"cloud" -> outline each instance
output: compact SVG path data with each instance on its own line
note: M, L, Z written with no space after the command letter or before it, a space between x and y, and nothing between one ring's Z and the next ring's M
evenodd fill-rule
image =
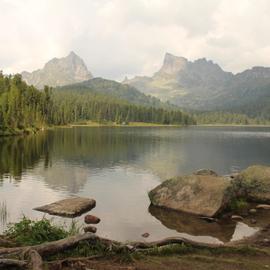
M7 72L18 72L40 68L51 58L64 56L73 50L82 57L93 74L107 78L121 79L126 75L132 76L139 74L151 75L160 67L165 52L170 52L176 55L184 56L192 60L203 57L213 60L221 65L225 70L237 72L255 65L270 66L270 37L269 33L270 23L270 2L266 0L206 0L202 1L192 0L73 0L67 1L63 0L0 0L0 22L1 26L0 37L0 68Z

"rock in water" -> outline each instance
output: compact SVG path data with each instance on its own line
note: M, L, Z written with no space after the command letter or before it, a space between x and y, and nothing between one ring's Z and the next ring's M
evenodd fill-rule
M84 227L84 232L89 232L96 233L97 229L96 227L92 226L86 226L88 227Z
M78 197L72 197L74 198L70 198L58 201L54 203L35 208L33 209L35 210L51 214L51 215L55 215L65 217L74 217L79 216L84 213L91 210L92 209L96 206L96 201L93 199Z
M260 204L256 206L257 209L270 210L270 205L266 204Z
M142 236L142 237L147 238L151 235L150 234L146 232L147 233L143 233Z
M100 222L100 218L97 217L92 215L86 215L84 219L85 223L88 224L98 224Z
M232 220L237 221L243 221L244 220L242 216L236 215L232 215L231 218Z
M201 169L197 171L193 174L198 175L207 175L218 176L218 174L212 170L210 169Z
M253 165L255 166L251 166L244 170L235 178L234 182L233 182L237 189L239 194L245 196L248 200L256 202L266 203L270 203L270 167L257 165Z
M258 211L255 209L250 209L249 212L250 214L254 214Z
M213 175L194 175L179 177L167 180L149 192L149 197L153 205L167 208L191 213L208 217L216 216L219 213L226 207L229 200L228 196L228 192L226 192L230 185L230 180L225 179L225 178Z

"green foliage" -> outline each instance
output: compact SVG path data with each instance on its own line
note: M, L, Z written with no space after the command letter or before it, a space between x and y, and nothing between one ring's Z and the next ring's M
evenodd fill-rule
M73 123L78 121L89 120L95 121L100 123L109 122L113 122L119 124L127 124L130 122L144 122L149 123L172 124L181 124L183 125L194 124L195 122L190 116L178 110L169 110L161 108L147 107L130 103L127 101L110 96L98 94L94 94L86 91L81 92L71 91L62 91L54 90L52 97L54 104L51 113L51 117L49 123L59 125L64 125L69 123Z
M53 91L45 85L44 90L40 91L32 86L28 86L22 79L20 75L10 76L4 76L0 72L0 133L5 134L9 134L16 133L21 130L42 128L46 125L63 125L80 121L90 120L102 123L107 122L113 122L119 124L127 124L131 121L136 122L141 122L167 124L179 124L186 125L195 123L194 119L172 106L167 105L163 107L161 102L146 96L135 89L131 89L127 86L105 80L102 84L93 82L91 87L96 87L94 92L88 87L81 89L76 85L69 88L57 89ZM97 92L100 88L100 93ZM145 97L145 102L142 101Z
M209 112L197 112L192 114L192 115L198 124L225 124L246 125L260 125L269 124L270 122L265 118L261 118L257 117L257 119L255 116L249 117L248 115L241 113L237 113L221 111L214 111Z
M50 89L46 86L43 91L39 91L35 88L33 86L29 86L24 82L19 74L12 76L4 76L0 71L0 129L4 135L6 133L11 133L17 130L25 130L28 128L39 128L45 125L48 119L49 112L52 102L50 96Z
M228 205L229 209L227 210L236 211L240 211L247 208L248 206L248 201L247 203L246 199L242 198L236 198L232 200L231 199L229 206Z
M178 254L176 255L191 253L196 251L197 250L193 247L184 243L180 244L173 244L160 247L156 247L143 251L144 255L157 256L168 256Z
M21 221L9 225L8 229L5 231L5 235L16 242L21 245L34 245L43 243L62 239L75 232L73 227L71 231L67 231L62 227L52 225L52 222L49 220L44 218L38 221L34 221L27 218L23 217Z

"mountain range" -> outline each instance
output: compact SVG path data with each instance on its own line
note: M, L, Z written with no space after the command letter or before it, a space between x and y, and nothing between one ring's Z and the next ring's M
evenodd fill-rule
M185 58L166 53L164 59L162 67L152 77L142 76L138 76L131 79L125 79L122 83L131 85L143 92L159 98L163 101L168 101L174 104L188 109L205 111L210 110L236 110L250 105L254 106L254 102L259 102L270 97L270 68L264 67L254 67L237 74L225 71L217 64L210 60L204 58L196 60L192 62Z
M42 88L45 84L61 90L91 91L98 94L107 95L125 100L139 105L169 108L181 107L187 110L208 111L226 111L246 114L253 117L257 117L270 118L270 68L257 66L237 74L225 71L217 64L210 60L203 58L194 61L190 61L183 57L175 56L169 53L165 54L162 67L152 76L137 76L131 79L126 79L121 83L114 81L101 78L94 78L82 59L72 51L68 56L61 58L55 58L46 63L44 68L31 72L22 72L22 77L28 84L32 84L38 88Z

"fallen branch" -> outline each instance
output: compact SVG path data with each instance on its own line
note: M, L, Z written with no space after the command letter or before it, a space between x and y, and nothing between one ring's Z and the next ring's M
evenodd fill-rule
M13 267L22 268L26 266L27 264L27 262L26 261L11 259L0 259L0 269L3 268L1 269L6 269L8 267Z
M225 244L220 244L206 243L198 242L188 239L180 237L176 238L166 238L158 241L148 242L133 242L128 245L134 248L132 249L147 249L156 247L160 247L173 244L186 244L195 247L199 248L203 248L207 247L208 248L212 248L223 247L224 245Z
M10 247L15 246L15 243L9 240L7 240L3 238L0 237L0 247Z
M33 270L43 270L43 264L42 257L58 253L73 247L77 245L82 241L87 241L94 245L98 242L102 243L104 246L110 250L128 250L131 252L142 250L145 250L157 247L160 247L173 244L185 244L189 245L193 247L202 248L214 248L223 247L227 245L221 244L210 244L193 241L188 239L179 237L177 238L166 238L158 241L150 242L132 242L127 244L120 242L100 237L92 233L86 233L84 234L70 237L56 241L44 243L39 245L22 247L6 248L0 248L0 258L4 256L6 257L10 255L21 255L22 261L2 259L2 263L12 263L12 261L17 262L21 267L25 265L25 257L30 258L30 264ZM68 263L76 262L82 260L82 258L68 258L59 261L51 262L52 263L57 263L61 265ZM88 260L90 259L97 258L96 256L92 257L85 257L84 260Z
M30 250L29 253L30 260L31 264L32 270L43 270L43 263L42 258L39 253L35 250Z
M0 257L2 256L18 254L22 253L29 250L34 250L38 252L41 256L46 256L48 255L57 253L69 248L76 246L79 242L87 240L95 239L98 237L97 236L91 233L87 233L82 235L73 236L63 239L57 241L49 242L43 244L32 246L19 247L9 248L0 248Z

